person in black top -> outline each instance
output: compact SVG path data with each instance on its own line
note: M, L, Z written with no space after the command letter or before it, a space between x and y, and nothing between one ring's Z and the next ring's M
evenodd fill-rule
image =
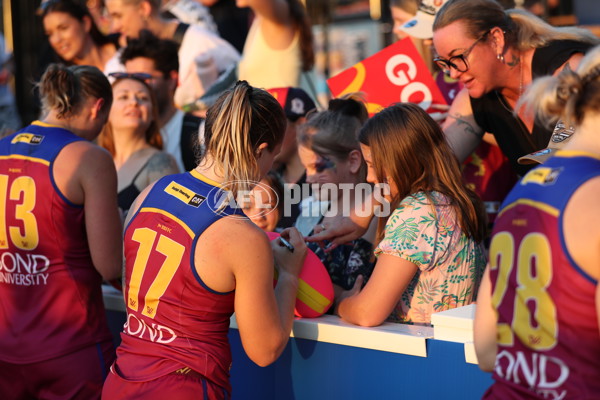
M458 158L462 160L471 153L485 132L492 133L501 149L509 159L513 168L519 175L523 175L532 166L520 165L517 160L522 156L546 147L553 128L534 123L534 118L523 110L515 110L515 106L526 87L537 77L555 74L567 66L574 69L585 52L600 41L589 31L576 28L555 28L529 13L521 10L503 10L500 4L492 0L450 0L437 12L433 28L434 34L433 40L437 55L434 61L452 77L461 81L465 87L452 104L448 117L443 126L444 132Z

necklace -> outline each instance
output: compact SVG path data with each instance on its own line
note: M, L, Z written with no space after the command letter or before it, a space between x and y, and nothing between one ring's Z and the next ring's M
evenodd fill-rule
M520 76L519 91L519 96L517 100L520 99L523 93L523 70L522 66L523 66L521 57L519 57L519 67L520 71L519 72Z
M515 105L521 97L523 93L523 74L522 61L520 56L519 59L519 90L517 100L516 98ZM500 94L500 91L496 90L495 89L496 96L500 103L503 107L504 108L511 113L513 113L514 109L510 106L508 102L503 95Z

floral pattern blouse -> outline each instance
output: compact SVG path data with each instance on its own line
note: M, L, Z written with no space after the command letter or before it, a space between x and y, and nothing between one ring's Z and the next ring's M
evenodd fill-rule
M432 313L438 312L470 304L474 299L486 262L483 245L466 236L460 228L454 208L450 206L450 199L438 192L428 193L434 202L433 206L423 191L405 197L386 223L384 238L375 249L375 255L387 254L403 258L415 264L419 268L387 321L424 325L430 325Z

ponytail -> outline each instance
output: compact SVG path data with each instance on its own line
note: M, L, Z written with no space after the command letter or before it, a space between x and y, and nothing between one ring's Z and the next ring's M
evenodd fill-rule
M291 16L299 32L300 46L302 65L302 71L309 71L313 68L315 60L313 45L313 38L311 24L304 6L299 0L288 0L289 7Z
M281 143L286 129L286 119L282 109L277 100L266 91L252 87L245 81L238 81L233 88L225 92L207 112L204 139L206 146L205 154L210 154L225 179L235 199L240 191L250 190L254 182L260 179L260 170L257 160L257 153L259 145L266 142L268 151L273 151L277 144Z

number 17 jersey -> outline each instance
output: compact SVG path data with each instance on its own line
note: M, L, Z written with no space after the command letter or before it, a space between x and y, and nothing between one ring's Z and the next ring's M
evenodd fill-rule
M197 273L194 261L196 244L203 231L224 216L242 214L232 207L218 208L227 192L220 189L218 184L193 171L164 177L157 181L126 228L124 246L126 261L125 299L127 311L127 318L113 371L126 380L139 382L152 380L181 369L192 369L230 392L229 375L231 356L227 337L231 315L234 310L234 292L222 293L214 291L205 284Z

